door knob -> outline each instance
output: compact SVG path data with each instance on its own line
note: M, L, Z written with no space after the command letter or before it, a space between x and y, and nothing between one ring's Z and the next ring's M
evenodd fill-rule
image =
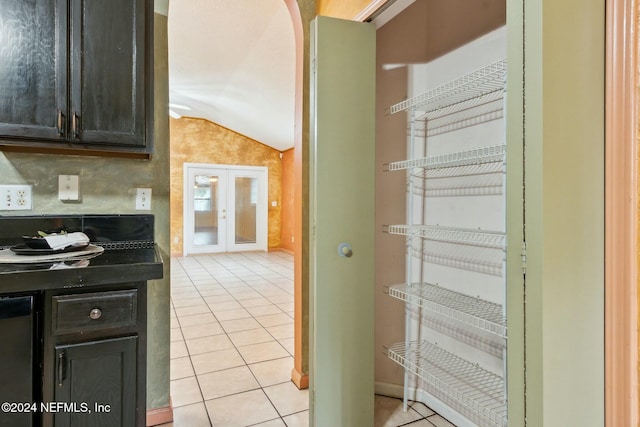
M343 257L350 258L353 254L353 252L350 244L348 243L343 243L345 242L338 244L338 254Z

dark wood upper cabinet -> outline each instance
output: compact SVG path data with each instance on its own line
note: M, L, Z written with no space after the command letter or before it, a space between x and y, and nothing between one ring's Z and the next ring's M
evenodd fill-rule
M151 0L34 0L27 2L19 0L0 0L0 145L7 147L29 147L37 149L62 149L79 151L151 153L152 108L152 30L153 6Z
M57 139L61 138L58 120L58 112L66 114L67 66L66 6L60 1L42 1L0 0L0 135L25 138Z
M145 103L144 97L145 9L144 0L71 0L71 107L70 111L71 137L87 142L144 146Z

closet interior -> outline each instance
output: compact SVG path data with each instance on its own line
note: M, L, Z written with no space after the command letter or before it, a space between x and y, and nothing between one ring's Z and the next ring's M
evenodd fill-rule
M407 97L387 104L384 113L385 118L406 117L406 138L383 142L407 147L404 158L390 159L387 154L377 156L383 172L377 181L402 179L404 184L404 221L397 223L384 222L380 224L386 243L399 238L404 251L391 259L404 260L404 278L396 282L383 284L384 297L403 304L404 329L398 341L381 343L388 358L402 371L404 402L421 401L459 427L470 426L507 427L506 394L506 248L505 200L506 156L505 121L506 77L506 29L503 25L425 63L404 64L407 74ZM380 72L391 71L394 65L383 65ZM380 301L381 305L394 306L389 301Z

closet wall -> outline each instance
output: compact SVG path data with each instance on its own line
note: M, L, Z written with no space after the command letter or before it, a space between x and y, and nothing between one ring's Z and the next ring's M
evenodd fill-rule
M403 341L405 329L404 303L385 294L385 286L405 281L405 239L382 232L383 225L406 223L406 174L384 172L382 164L406 159L407 113L388 114L388 107L409 96L409 64L425 64L504 25L506 21L506 6L504 0L479 2L459 0L446 1L418 0L404 11L377 31L376 166L376 258L375 377L377 393L401 397L403 393L403 369L387 357L384 346Z

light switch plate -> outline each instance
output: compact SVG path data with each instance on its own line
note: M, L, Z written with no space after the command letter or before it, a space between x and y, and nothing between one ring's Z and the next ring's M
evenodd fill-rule
M66 201L75 201L79 200L79 175L59 175L59 200Z
M136 188L136 210L151 210L151 202L152 188Z

